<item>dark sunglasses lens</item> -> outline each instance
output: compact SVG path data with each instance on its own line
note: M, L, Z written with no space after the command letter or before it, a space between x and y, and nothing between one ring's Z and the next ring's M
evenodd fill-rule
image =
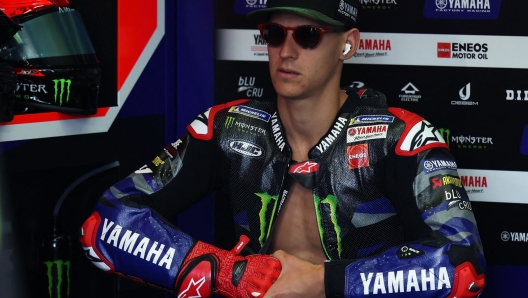
M285 31L280 27L276 25L266 25L262 30L263 37L266 42L271 46L278 46L282 44L284 40L285 36Z
M319 30L316 29L318 28L310 27L301 27L297 29L296 29L294 33L294 36L296 41L300 46L304 48L311 49L316 48L320 40L320 34Z

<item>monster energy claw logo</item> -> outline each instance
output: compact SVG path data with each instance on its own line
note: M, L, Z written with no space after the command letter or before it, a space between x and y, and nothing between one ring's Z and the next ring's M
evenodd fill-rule
M446 142L449 147L450 145L450 131L449 129L439 128L438 130Z
M264 244L264 240L269 236L271 229L271 224L275 215L275 211L277 207L278 195L272 196L266 193L256 193L256 195L260 197L262 202L262 206L259 213L260 225L260 233L259 242L261 246ZM272 203L273 209L269 226L266 220L266 216L270 203Z
M229 127L233 126L235 118L233 117L229 117L231 116L227 117L226 121L225 122L225 127L227 128L231 128Z
M53 297L62 298L61 293L62 293L61 288L63 280L63 268L64 266L66 269L67 294L66 297L69 297L70 293L70 261L56 260L54 261L48 261L43 263L47 266L48 288L49 298ZM56 266L56 276L58 277L57 282L56 291L57 289L57 296L52 296L54 279L53 276L53 267Z
M324 249L327 255L329 255L324 241L323 237L325 230L322 224L321 211L321 205L327 204L330 210L330 219L334 227L334 231L336 234L337 244L337 248L338 256L341 257L342 252L342 248L341 229L337 221L337 201L336 197L332 195L328 195L323 201L318 196L314 196L315 201L316 213L321 240Z
M55 79L54 81L53 79L54 85L54 92L55 90L54 97L55 103L57 103L57 99L59 99L59 105L63 106L62 105L64 97L66 103L69 101L70 91L71 80L67 79Z

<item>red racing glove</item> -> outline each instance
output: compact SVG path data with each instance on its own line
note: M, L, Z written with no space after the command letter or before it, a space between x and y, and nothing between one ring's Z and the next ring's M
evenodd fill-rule
M184 260L175 282L175 290L178 298L199 297L208 297L213 293L233 298L262 297L279 276L281 271L281 264L277 259L269 255L256 254L243 257L238 255L249 241L248 236L242 235L238 244L230 251L226 251L206 243L198 241Z

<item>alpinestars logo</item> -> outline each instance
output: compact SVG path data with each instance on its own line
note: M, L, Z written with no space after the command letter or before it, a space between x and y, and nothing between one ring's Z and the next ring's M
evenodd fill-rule
M399 95L400 100L404 102L419 102L419 99L421 99L421 95L415 93L419 92L419 89L414 85L410 82L400 90L404 92L405 93Z
M64 104L63 103L63 98L65 103L69 102L70 92L71 80L67 79L56 79L51 81L55 82L54 83L54 99L56 104L58 99L60 105Z
M306 161L306 162L293 165L290 168L290 173L299 174L306 174L318 172L319 164L314 162L309 161Z
M198 298L203 296L200 293L200 289L203 285L205 282L205 277L203 277L197 281L193 281L195 280L193 278L189 283L187 288L178 295L178 298Z
M437 132L431 124L425 121L422 121L421 126L418 133L416 133L411 141L410 145L411 151L418 148L426 145L433 142L443 142L443 140L437 136Z
M451 101L451 105L459 105L474 106L478 106L478 102L474 101L470 101L468 100L471 96L471 83L469 83L463 87L459 90L459 96L461 100L462 101Z
M43 263L47 266L48 288L49 297L55 297L60 298L65 297L69 297L70 293L70 261L57 260L53 261L48 261ZM67 283L66 284L66 293L64 293L63 282ZM55 289L57 295L53 295ZM56 289L53 288L56 283ZM66 277L66 280L63 278ZM56 274L53 273L56 272Z

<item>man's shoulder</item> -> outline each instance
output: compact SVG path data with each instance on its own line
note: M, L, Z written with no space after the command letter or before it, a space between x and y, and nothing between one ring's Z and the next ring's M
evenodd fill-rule
M187 128L191 135L195 138L203 140L210 140L213 136L215 128L226 127L235 123L239 120L244 119L247 123L255 121L260 122L269 122L275 110L275 105L273 101L269 100L261 100L249 99L240 99L214 105L205 111L201 113L189 124Z
M386 96L381 92L375 89L368 87L362 87L360 88L349 88L345 90L348 94L354 93L358 95L360 99L358 104L361 106L366 106L374 108L388 108L388 102Z

